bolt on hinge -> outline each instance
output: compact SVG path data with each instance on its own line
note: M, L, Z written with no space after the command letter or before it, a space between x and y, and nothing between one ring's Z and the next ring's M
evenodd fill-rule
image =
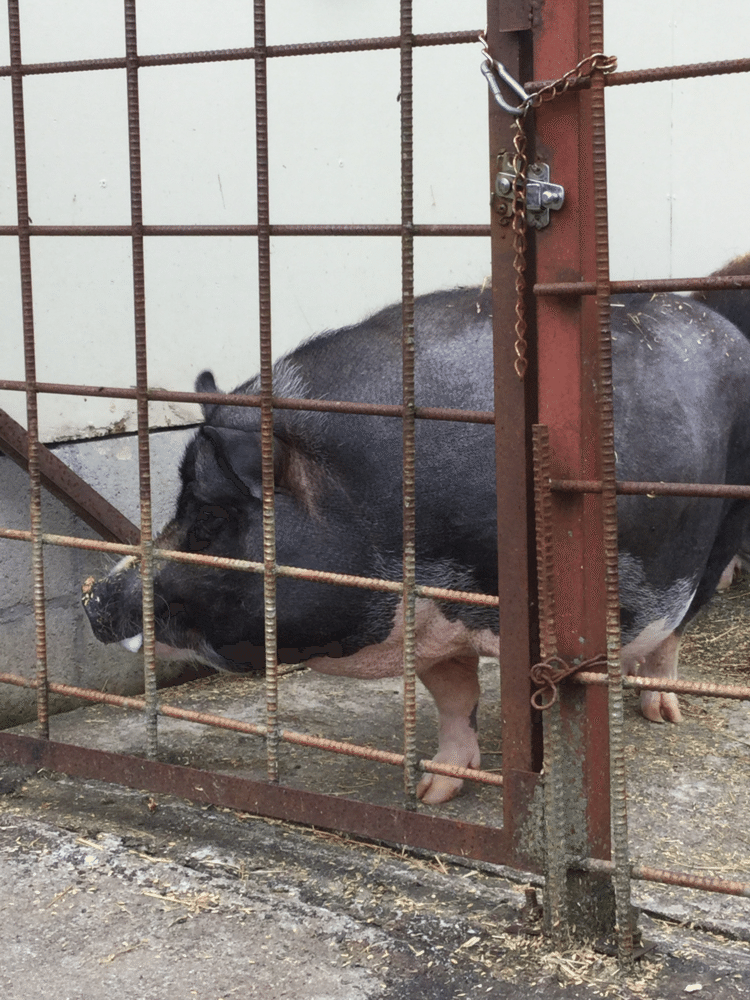
M560 210L564 202L564 187L550 182L550 167L541 161L529 165L526 181L526 195L527 225L540 230L550 224L550 210ZM513 186L516 174L513 169L513 153L504 152L499 158L500 171L496 174L493 201L496 208L504 218L510 220L513 208Z

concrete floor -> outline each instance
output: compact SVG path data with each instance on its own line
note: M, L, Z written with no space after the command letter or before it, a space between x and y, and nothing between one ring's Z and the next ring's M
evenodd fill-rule
M5 767L0 804L0 989L7 1000L122 1000L259 997L275 1000L404 1000L479 997L555 1000L604 996L672 999L694 991L714 1000L747 996L750 991L750 954L746 943L649 916L641 918L644 934L657 946L628 976L619 972L614 961L580 947L555 953L541 939L513 936L506 929L519 920L524 891L497 871L458 864L450 858L419 856L210 807L199 808L172 798Z
M521 919L525 888L504 869L412 852L158 795L6 765L0 769L0 989L7 1000L102 1000L116 992L118 1000L249 997L354 1000L475 996L557 998L607 996L666 1000L694 992L713 1000L750 995L750 900L638 882L632 886L644 936L656 946L626 977L612 960L579 947L556 953L540 937L520 937L506 932ZM631 855L643 864L747 881L750 877L750 711L746 703L691 697L681 699L685 720L681 726L647 724L638 713L636 697L627 697L626 717ZM292 671L281 680L280 713L287 728L399 750L401 698L398 681L359 682ZM284 745L281 752L282 779L286 784L388 805L401 804L401 776L393 768ZM750 668L746 647L731 637L744 634L750 586L719 598L686 643L682 676L745 684ZM264 779L263 745L251 737L160 718L160 757L165 761ZM138 755L145 747L143 719L120 709L92 705L51 719L52 739ZM159 693L165 702L251 721L264 720L263 680L216 676ZM483 702L479 720L484 767L497 767L500 735L496 715L499 680L495 664L483 665ZM474 786L436 812L475 823L500 824L498 791ZM432 706L423 692L418 703L419 755L431 755L435 738ZM710 665L706 648L720 651L720 664Z

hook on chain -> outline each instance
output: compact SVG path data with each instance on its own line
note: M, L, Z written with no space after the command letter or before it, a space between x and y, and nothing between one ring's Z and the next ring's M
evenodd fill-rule
M525 114L531 102L532 98L507 70L502 64L488 56L481 65L481 71L485 77L495 100L505 111L515 116L520 116ZM503 96L498 81L498 77L521 98L522 102L519 106L515 107L507 102Z
M526 192L528 161L526 155L525 117L530 108L535 108L567 91L574 83L596 70L611 74L617 67L617 59L598 52L583 59L556 81L545 85L530 96L502 64L492 58L485 30L479 34L478 40L482 47L483 60L481 70L487 81L494 99L503 109L514 117L514 144L511 218L513 234L516 302L515 343L514 369L519 379L523 379L527 368L526 348L525 285L527 213ZM501 92L499 80L503 81L521 100L521 104L516 107L508 103ZM508 224L505 218L501 224Z

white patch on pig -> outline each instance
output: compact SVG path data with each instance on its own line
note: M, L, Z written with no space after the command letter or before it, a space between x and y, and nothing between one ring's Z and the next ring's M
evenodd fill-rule
M306 383L295 363L288 358L282 358L273 365L273 387L274 395L278 397L304 398L306 390ZM259 395L261 383L259 374L238 386L235 392L250 395Z
M640 562L626 553L620 556L621 583L620 588L621 605L640 608L634 626L628 631L631 636L620 652L623 673L668 680L676 678L680 639L673 632L682 621L691 604L697 588L697 580L682 579L677 581L669 588L661 592L648 584ZM653 722L669 721L679 722L681 718L677 695L669 692L642 691L640 698L642 714Z
M683 620L697 591L699 577L680 579L664 590L658 589L648 582L641 562L628 553L621 553L619 559L619 591L621 607L636 611L634 620L623 635L623 654L632 647L632 655L638 658L646 655L664 640Z
M669 627L666 618L650 623L636 638L621 648L621 660L623 672L627 674L633 674L637 672L639 666L651 652L659 646L674 631L674 627Z

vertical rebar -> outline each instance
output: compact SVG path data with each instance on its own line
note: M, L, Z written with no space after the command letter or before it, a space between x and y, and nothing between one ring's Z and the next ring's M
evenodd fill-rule
M136 20L136 0L125 0L126 68L129 146L132 264L133 276L136 388L141 540L141 565L145 706L148 755L154 757L157 753L157 721L158 713L156 684L154 602L153 582L154 570L150 464L146 315L145 310L145 272L142 199L138 63Z
M258 234L259 316L261 399L261 443L262 467L265 669L266 673L267 771L269 780L278 782L279 772L278 752L279 742L276 594L276 567L273 440L271 314L270 269L270 229L267 96L266 24L265 0L254 0L254 15L256 142Z
M594 68L591 74L592 153L593 165L597 311L599 334L599 404L602 454L602 509L604 538L606 621L610 758L610 788L612 849L615 872L613 881L616 907L618 953L621 963L632 963L633 941L630 895L630 866L629 862L623 722L623 694L620 658L620 632L618 578L617 513L613 400L606 158L604 72ZM603 0L590 0L589 9L590 46L593 52L603 52Z
M31 558L36 640L37 712L39 734L41 738L49 738L49 719L43 548L42 538L41 491L39 463L39 429L33 306L25 132L22 62L18 0L9 0L8 7L11 63L11 77L14 129L15 160L22 309L28 438L28 465L30 500Z
M403 586L404 641L403 660L404 684L404 785L408 803L415 804L417 755L416 751L415 594L416 555L415 550L416 523L415 518L415 408L414 267L413 205L413 45L411 0L401 0L400 19L401 197L402 301L402 351L403 453Z
M563 742L560 704L558 700L543 713L544 739L544 767L545 881L544 914L546 930L556 945L563 946L568 935L569 923L567 900L567 864L568 860L565 801L565 786L563 776ZM552 529L552 502L550 484L550 447L548 426L536 424L532 429L534 470L539 610L540 656L545 661L556 656L554 555Z

